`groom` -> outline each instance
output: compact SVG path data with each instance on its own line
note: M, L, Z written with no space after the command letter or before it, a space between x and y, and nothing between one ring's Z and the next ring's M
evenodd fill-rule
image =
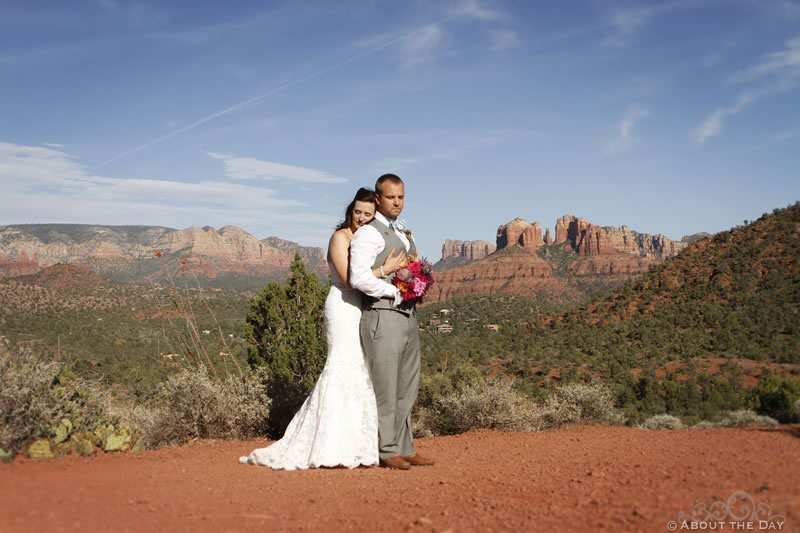
M361 340L376 397L378 412L380 465L387 468L407 470L414 466L432 465L434 461L416 454L411 429L411 412L417 397L420 371L420 345L415 303L402 302L398 289L390 283L393 276L376 277L372 270L381 268L386 258L398 250L412 256L417 254L416 247L410 232L398 218L404 206L404 185L402 180L394 174L386 174L378 178L375 186L376 198L376 214L372 222L359 228L351 240L350 281L352 287L364 293L364 309L360 324Z

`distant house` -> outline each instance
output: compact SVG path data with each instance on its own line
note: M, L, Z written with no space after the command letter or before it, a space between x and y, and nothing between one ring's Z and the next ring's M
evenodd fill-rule
M173 359L181 357L179 355L179 354L174 353L171 353L167 354L162 354L162 358L165 359L172 361Z
M439 311L439 314L446 316L448 316L451 314L452 310L448 309L443 309Z
M436 325L436 329L437 333L448 333L448 334L453 332L453 326L449 324L441 324L437 326Z
M500 330L500 325L496 324L487 324L483 327L491 332L499 332Z
M439 319L433 319L433 318L429 320L428 325L431 326L437 326L443 322Z

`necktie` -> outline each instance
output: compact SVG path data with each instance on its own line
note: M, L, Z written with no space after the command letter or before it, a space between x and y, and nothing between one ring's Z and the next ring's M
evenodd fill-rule
M392 230L401 232L401 233L405 231L406 227L405 222L399 219L394 219L396 220L390 220L389 222L389 226Z

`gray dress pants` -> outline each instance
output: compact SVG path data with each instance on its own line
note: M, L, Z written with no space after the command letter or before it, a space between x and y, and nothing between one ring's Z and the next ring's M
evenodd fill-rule
M368 309L363 312L360 325L362 345L376 397L379 421L379 453L381 460L396 456L407 456L415 454L411 425L411 413L418 394L420 369L420 347L419 332L415 311L405 312L386 309Z

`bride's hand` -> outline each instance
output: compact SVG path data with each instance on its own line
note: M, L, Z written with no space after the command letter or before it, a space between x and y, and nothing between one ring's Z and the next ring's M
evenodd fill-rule
M396 251L389 255L386 259L383 265L383 272L387 275L407 266L408 263L406 253L400 250L396 250Z

